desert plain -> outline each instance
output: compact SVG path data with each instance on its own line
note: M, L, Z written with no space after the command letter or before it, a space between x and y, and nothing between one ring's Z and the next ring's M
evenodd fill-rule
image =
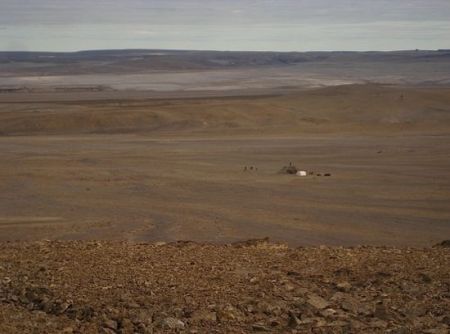
M108 52L103 55L65 55L3 54L0 106L0 240L81 239L101 239L145 241L167 241L184 240L226 242L267 236L294 245L388 245L423 246L435 244L450 232L450 87L447 83L450 76L450 60L447 52L278 54L264 53L216 53ZM288 163L313 174L303 178L278 173Z

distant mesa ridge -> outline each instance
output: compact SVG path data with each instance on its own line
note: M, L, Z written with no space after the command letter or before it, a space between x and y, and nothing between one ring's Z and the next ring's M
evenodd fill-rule
M275 66L292 65L305 62L354 61L358 62L370 61L399 62L425 60L432 58L440 59L444 57L450 58L450 50L446 49L434 50L420 50L384 52L380 51L360 52L346 51L322 52L294 52L220 51L170 50L98 50L71 52L38 52L14 51L0 52L0 64L23 63L52 63L56 66L70 64L75 65L81 61L104 62L101 67L115 66L123 66L139 68L167 70L172 69L204 69L229 68L247 66ZM98 64L92 64L91 70L95 70Z

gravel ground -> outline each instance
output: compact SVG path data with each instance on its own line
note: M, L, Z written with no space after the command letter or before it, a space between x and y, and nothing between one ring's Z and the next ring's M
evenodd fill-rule
M238 244L228 245L197 244L188 242L144 244L116 242L68 242L0 243L0 333L156 333L167 332L196 333L247 333L254 332L301 333L448 333L450 325L450 250L444 246L423 249L372 247L338 248L322 247L290 248L261 239Z

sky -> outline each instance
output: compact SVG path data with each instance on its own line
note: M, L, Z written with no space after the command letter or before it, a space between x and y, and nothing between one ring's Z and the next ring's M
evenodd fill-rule
M450 48L450 0L94 0L0 0L0 51L71 51L97 49L180 49L213 50L320 51L331 50L362 51L371 50L438 49Z

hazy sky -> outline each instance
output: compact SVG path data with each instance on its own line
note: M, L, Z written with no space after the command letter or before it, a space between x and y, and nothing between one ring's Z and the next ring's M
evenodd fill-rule
M309 50L381 50L450 48L450 0L0 0L0 50L43 50L56 51L122 48L246 50L304 51Z

